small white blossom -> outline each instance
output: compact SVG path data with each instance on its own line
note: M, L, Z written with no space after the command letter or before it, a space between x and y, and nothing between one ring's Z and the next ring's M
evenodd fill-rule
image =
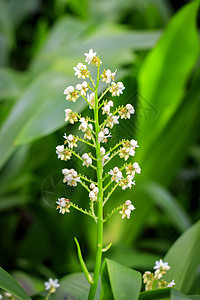
M130 157L128 156L134 156L135 154L135 148L140 146L137 145L137 141L136 141L132 139L131 141L126 141L122 143L123 147L120 150L119 154L120 158L124 158L126 162L126 160Z
M69 86L64 90L64 94L68 96L66 96L66 100L67 100L71 101L76 102L76 100L77 100L79 96L77 91L75 90L73 86Z
M104 164L105 161L109 159L109 157L110 153L105 154L106 152L104 147L101 147L100 149L100 153L102 157L102 163Z
M109 115L110 116L107 121L106 126L107 127L111 128L112 129L114 125L119 124L119 120L118 122L119 116L114 115L113 116L111 112Z
M85 57L86 56L85 60L89 65L91 63L93 59L96 55L98 53L94 52L93 53L93 49L91 49L90 48L89 53L84 53Z
M126 201L123 206L122 209L123 210L118 213L122 214L122 218L123 220L126 216L129 220L130 219L131 211L135 210L135 207L133 206L131 201L130 200L126 200Z
M82 84L78 84L77 83L76 88L79 92L81 96L86 96L86 92L88 89L88 84L85 80Z
M98 142L106 143L107 142L107 138L112 136L111 135L109 132L108 128L104 128L104 130L99 132L98 137Z
M54 279L50 278L49 279L48 281L44 283L45 287L45 290L50 290L51 293L53 293L57 290L55 289L60 287L60 285L58 282L58 279Z
M112 81L110 80L114 80L116 75L117 69L116 71L112 73L110 69L107 69L106 71L105 69L101 76L102 77L102 81L107 83L108 84Z
M6 292L5 291L4 296L10 298L12 297L12 294L8 292Z
M133 115L134 113L134 109L132 105L131 104L127 104L124 108L123 106L119 111L119 114L122 120L123 119L130 119L132 113Z
M130 175L129 175L121 181L119 185L121 186L124 191L126 188L130 188L131 189L133 184L134 185L135 185L135 181L133 181L133 179L134 177Z
M65 169L62 170L62 172L64 176L63 182L66 183L66 181L68 185L73 186L77 186L77 182L81 182L80 177L79 178L77 173L74 169L70 169L70 170L65 168Z
M140 174L141 173L141 169L138 163L136 162L133 163L133 168L134 168L136 173Z
M166 271L170 269L170 265L169 267L168 262L163 262L161 258L160 260L155 262L155 264L154 269L158 269Z
M63 160L65 159L65 155L63 153L64 149L64 145L58 145L56 148L56 152L58 155L58 159L61 158L59 159Z
M78 76L78 78L82 78L84 79L89 77L89 73L85 64L84 66L82 63L78 63L76 67L73 67L73 68L75 71L75 76Z
M71 134L67 136L66 137L66 132L63 137L66 139L65 143L68 143L68 148L73 149L73 147L77 147L76 141L77 143L78 139L79 138L77 138Z
M86 132L88 125L88 123L84 117L83 117L79 120L81 124L80 125L78 129L82 131L82 132Z
M57 207L58 210L59 208L59 213L64 214L67 212L68 213L70 212L69 207L70 209L70 203L69 199L63 198L58 198L58 201L56 201L56 204L58 204Z
M83 161L84 159L83 166L86 165L88 168L91 164L92 166L92 158L86 153L85 153L82 155Z
M174 278L167 286L168 287L173 287L175 284Z
M110 170L111 171L107 173L109 174L113 177L111 177L111 181L115 181L117 183L122 180L123 176L121 171L120 171L118 167L114 167L114 168Z
M95 94L93 91L91 94L87 95L87 101L90 103L89 108L91 109L95 107Z
M98 194L99 190L93 182L92 184L91 182L90 187L92 190L91 192L90 190L89 197L91 201L96 201L97 199Z
M1 294L0 295L0 299L2 299L3 298Z
M102 107L103 114L105 114L105 113L109 115L110 113L110 108L113 107L113 101L110 100L107 104L107 102L104 103L104 107Z
M119 83L112 82L111 86L109 91L112 93L112 96L120 96L120 94L123 94L123 91L125 88L122 82L117 82Z

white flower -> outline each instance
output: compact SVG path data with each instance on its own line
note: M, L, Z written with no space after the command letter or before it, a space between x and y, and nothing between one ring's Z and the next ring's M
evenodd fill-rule
M124 108L123 106L119 111L119 114L122 120L123 119L128 119L126 118L130 119L132 113L133 115L134 113L134 109L132 105L131 104L127 104Z
M86 56L85 60L89 65L93 59L96 55L98 53L94 52L93 53L93 49L91 49L90 48L89 53L84 53L85 57Z
M56 148L56 152L58 155L58 159L61 158L59 159L63 160L65 159L65 155L63 153L64 149L64 145L58 145Z
M134 168L136 173L140 174L141 173L141 169L138 163L136 162L133 163L133 168Z
M64 94L68 96L66 96L66 100L67 100L71 101L76 102L76 100L77 100L79 96L77 90L76 92L73 86L69 86L64 90Z
M116 75L117 69L116 71L112 73L110 69L105 70L107 71L104 70L103 74L100 76L103 78L102 81L107 83L108 85L111 81L112 79L113 81Z
M102 107L103 114L105 114L105 113L109 115L110 113L110 108L113 107L113 101L110 100L107 104L105 101L104 106L105 107Z
M125 88L122 82L117 82L119 83L112 82L112 84L109 91L112 93L112 96L120 96L120 94L123 94L123 91Z
M87 95L87 100L90 104L89 107L90 109L94 108L95 104L95 94L93 91L91 94Z
M90 132L94 129L93 128L92 124L88 124L87 130L86 130L84 135L84 139L88 139L91 140L92 136L92 132Z
M73 124L78 121L77 117L77 113L73 113L71 109L65 109L65 122L67 122L69 120L70 123Z
M3 298L1 294L0 295L0 299L2 299Z
M5 291L4 296L10 298L12 297L12 294L8 292L6 292Z
M134 178L132 175L129 175L121 181L119 185L121 186L123 190L124 190L129 187L131 189L133 184L134 185L135 185L135 181L133 181L133 177Z
M168 287L173 287L175 284L174 278L167 286Z
M85 118L83 117L79 120L81 124L78 129L82 131L82 132L86 132L88 125L88 124Z
M79 91L81 96L86 96L86 92L88 89L88 84L85 80L82 84L78 84L76 85L76 89Z
M158 269L166 271L170 269L170 267L167 262L163 262L161 258L160 260L155 262L155 264L154 269Z
M109 174L113 177L111 177L111 181L115 181L117 183L122 180L123 176L121 171L120 171L118 167L114 167L114 168L110 170L111 171L107 173Z
M62 172L64 176L63 182L66 183L66 181L68 185L73 186L77 186L77 182L81 182L80 177L79 178L77 173L74 169L70 169L70 170L65 168L65 169L62 170Z
M105 152L106 152L104 147L101 147L100 149L100 153L102 157L103 155L102 160L103 165L105 161L109 159L110 152L109 154L108 152L105 156Z
M126 216L129 220L130 219L131 211L135 210L135 207L133 206L131 201L130 200L126 200L126 201L123 206L122 209L123 210L118 213L122 214L122 218L123 220Z
M105 130L99 132L98 137L98 142L106 143L107 142L107 138L112 136L111 135L109 132L108 128L103 129Z
M89 77L88 71L86 65L81 64L83 63L78 63L76 67L73 67L73 68L75 71L75 76L78 76L78 78L82 78L84 79Z
M97 196L99 191L98 186L97 188L93 182L92 184L91 182L90 187L92 190L91 192L90 190L89 197L91 201L96 201L97 200Z
M58 279L54 279L50 278L49 279L48 281L44 283L45 287L45 290L51 290L51 293L54 293L57 287L58 289L60 286L59 282L58 284Z
M90 157L89 156L87 153L84 153L82 156L83 160L84 158L83 167L85 164L88 168L90 164L91 166L92 164L92 158Z
M71 134L67 136L66 137L66 132L63 137L66 139L65 143L68 143L68 148L73 149L73 147L77 147L76 141L77 143L78 138L77 138Z
M69 199L62 198L58 198L58 201L56 201L56 204L58 204L57 207L58 210L59 208L59 213L64 214L67 212L67 213L71 211L69 210L70 206L70 202Z

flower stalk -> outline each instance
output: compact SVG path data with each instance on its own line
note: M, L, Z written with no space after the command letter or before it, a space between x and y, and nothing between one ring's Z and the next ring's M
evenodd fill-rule
M93 111L93 118L82 116L68 108L65 111L65 121L74 124L79 122L78 130L85 134L82 136L70 134L64 134L65 141L63 145L56 146L56 152L61 160L68 161L73 156L82 162L83 167L92 168L96 176L95 180L89 179L83 174L79 173L74 169L63 169L62 172L64 176L63 182L70 186L75 187L79 184L89 193L89 209L81 208L75 203L68 199L58 197L57 208L61 214L69 213L71 207L95 220L96 229L96 247L94 271L92 277L90 274L83 259L80 246L76 238L75 238L80 264L83 271L90 286L88 300L94 300L100 276L102 260L102 253L109 250L111 243L103 249L103 225L116 212L121 213L122 219L126 218L129 219L132 211L136 208L132 204L131 200L127 200L116 208L113 208L104 219L104 206L110 198L115 190L120 187L124 190L135 185L134 177L137 172L139 175L141 170L138 163L126 163L109 170L107 166L117 154L118 156L126 161L131 157L135 155L135 150L138 146L136 140L122 140L106 150L102 145L106 145L112 135L111 130L115 125L119 124L119 119L129 119L134 112L134 107L130 104L114 108L114 101L105 99L110 91L111 97L119 97L125 88L122 82L114 82L117 71L105 70L101 73L100 68L102 63L100 59L91 48L89 52L84 54L86 63L91 64L97 67L97 73L96 80L92 79L91 74L86 65L79 63L74 68L76 76L85 80L82 84L77 84L76 87L70 86L65 89L64 92L67 101L77 102L80 97L88 104L89 109ZM77 142L82 142L87 145L91 152L80 154L75 151L78 146ZM98 97L98 90L100 82L105 82L107 85L104 92ZM103 193L110 187L106 195ZM85 78L91 81L87 82Z

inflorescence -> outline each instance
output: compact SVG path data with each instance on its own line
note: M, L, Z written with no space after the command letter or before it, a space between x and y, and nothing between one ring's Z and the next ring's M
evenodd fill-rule
M109 69L105 70L100 74L99 70L102 62L96 52L91 49L85 55L85 62L89 65L93 65L97 67L97 81L93 80L89 69L85 64L79 63L73 68L77 77L85 81L74 86L68 86L64 91L67 101L72 102L80 101L80 96L86 102L89 108L94 111L94 120L87 116L84 117L77 112L70 109L65 109L65 121L71 124L78 123L78 129L83 135L64 134L64 144L56 146L56 152L60 160L68 161L74 156L81 161L83 166L92 168L97 171L97 158L95 154L96 143L100 143L100 155L104 176L102 180L103 184L103 192L109 189L102 202L104 206L117 186L121 187L123 191L128 188L132 188L135 184L134 178L136 173L140 174L141 170L137 162L126 162L130 157L133 157L138 146L137 141L133 139L129 140L124 139L120 141L113 147L109 149L105 147L112 136L111 130L114 126L119 124L120 119L130 119L135 112L134 107L130 104L122 105L114 109L114 102L111 97L119 97L123 92L125 88L122 82L115 82L117 70L113 72ZM90 210L86 210L81 208L68 199L59 198L56 203L60 214L70 213L70 206L90 216L96 221L97 217L95 212L94 203L98 201L98 196L99 190L96 182L77 172L76 170L64 168L62 171L64 177L63 182L70 186L76 187L79 183L88 191L90 202ZM108 215L104 221L111 217L113 213L118 212L122 215L122 219L126 218L130 218L131 213L135 208L130 199L126 200L125 203L116 208ZM105 172L104 167L117 155L126 161L121 167L117 166ZM79 153L75 150L78 146L79 142L85 143L91 148L91 152ZM95 121L95 113L98 109L98 115L105 119L100 125L100 130L96 133ZM98 82L102 81L107 85L104 92L99 96L97 95L98 89ZM94 100L98 97L98 101Z

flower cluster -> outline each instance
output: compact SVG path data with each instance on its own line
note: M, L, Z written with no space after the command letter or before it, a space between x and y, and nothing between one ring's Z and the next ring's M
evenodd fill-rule
M97 199L98 194L99 190L97 186L93 183L91 183L90 186L91 192L89 193L89 197L91 201L96 201Z
M66 168L62 170L62 172L64 176L63 182L66 183L71 186L75 186L73 187L77 186L77 182L80 182L81 181L80 178L77 173L74 169L68 169Z
M70 209L70 203L69 199L62 198L58 198L58 201L56 202L57 206L57 209L59 209L59 213L64 214L67 212L68 213L70 212L69 207Z
M130 219L131 211L135 210L134 204L133 206L132 203L130 200L126 200L126 201L123 206L121 212L120 210L120 214L122 214L122 218L123 220L126 216L129 220Z
M169 283L163 279L163 277L170 268L170 267L167 262L163 262L161 258L159 261L156 261L154 268L156 271L153 273L149 272L151 271L146 271L143 276L143 280L145 285L145 290L152 290L158 288L173 287L175 284L174 280L173 280Z
M100 69L102 62L96 52L91 49L85 54L85 64L80 62L73 68L76 76L84 81L73 86L69 86L65 88L64 93L68 102L76 102L81 96L93 113L94 119L88 116L83 116L72 110L72 108L65 108L65 121L76 126L83 136L75 135L71 133L64 134L64 145L57 145L56 150L58 158L64 161L70 160L74 156L81 161L82 166L96 170L97 183L83 175L79 174L73 169L63 169L62 172L64 176L63 182L70 186L76 187L79 182L89 193L90 207L89 211L82 209L69 200L64 198L58 198L56 203L60 213L69 212L69 208L72 207L89 215L96 220L98 219L98 201L102 201L103 205L105 204L116 187L119 186L124 190L128 188L132 188L135 184L135 173L141 174L141 169L137 162L131 163L126 163L122 166L116 166L105 171L106 166L111 161L114 156L118 155L126 161L131 157L135 155L135 151L138 145L135 139L118 141L120 142L112 148L106 150L102 145L106 145L112 136L111 130L115 125L119 124L121 119L130 119L135 111L131 103L115 108L115 102L112 97L119 97L124 91L125 87L121 81L115 82L117 70L104 69L102 73ZM119 211L123 218L130 218L131 213L135 208L129 199L125 203L120 205L115 211ZM91 147L93 147L93 151L78 153L74 150L78 147L78 142L82 142ZM98 67L97 75L97 79L93 80L91 76L91 72L88 68L89 64ZM98 87L100 81L108 86L100 97L98 94ZM103 119L101 125L98 121ZM105 193L110 186L109 192ZM103 178L104 171L106 176ZM93 205L95 200L97 204ZM101 172L101 180L99 175Z

